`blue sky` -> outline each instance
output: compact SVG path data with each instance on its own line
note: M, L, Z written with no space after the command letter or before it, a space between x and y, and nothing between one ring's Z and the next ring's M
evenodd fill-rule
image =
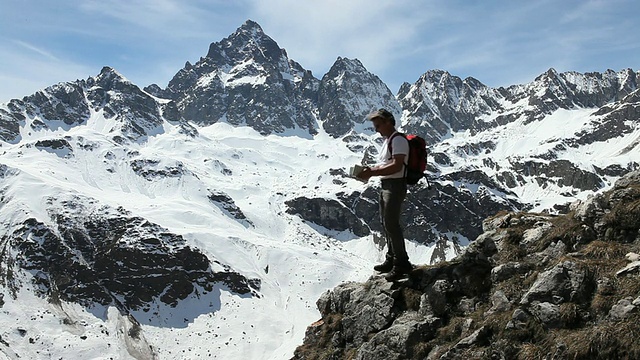
M640 70L640 32L638 28L639 0L580 1L566 0L521 1L457 0L443 1L399 0L119 0L0 0L0 102L22 97L54 83L97 75L103 65L111 66L140 86L156 83L163 87L186 61L195 62L207 53L208 45L229 35L247 19L255 21L288 52L289 56L321 78L338 56L360 59L367 68L384 80L395 94L402 82L412 82L429 69L443 69L461 77L471 76L490 86L495 87L527 82L551 67L559 71L575 70L582 72L629 68Z

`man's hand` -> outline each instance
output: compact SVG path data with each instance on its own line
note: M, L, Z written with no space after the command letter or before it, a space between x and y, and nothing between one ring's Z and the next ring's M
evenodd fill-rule
M373 176L373 172L371 168L367 167L366 166L357 176L357 178L367 181L369 178Z

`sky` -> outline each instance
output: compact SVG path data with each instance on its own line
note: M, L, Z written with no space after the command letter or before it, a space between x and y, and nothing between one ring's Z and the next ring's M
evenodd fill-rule
M403 82L413 83L429 69L442 69L462 78L471 76L492 87L506 86L529 82L551 67L559 71L599 72L629 68L640 71L640 33L637 23L640 0L543 0L539 1L501 0L439 0L168 0L0 0L0 102L22 97L53 84L97 75L103 66L111 66L141 88L155 82L163 88L187 60L193 63L206 54L210 43L219 41L232 33L248 19L254 20L294 59L320 79L339 56L360 59L370 72L378 75L395 94Z

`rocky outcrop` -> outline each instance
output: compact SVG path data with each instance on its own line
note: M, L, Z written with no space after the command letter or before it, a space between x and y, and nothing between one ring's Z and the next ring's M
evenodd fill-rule
M248 219L242 210L238 207L233 199L227 194L223 192L219 191L209 191L208 199L216 206L220 209L225 212L225 214L237 220L246 226L254 226L252 222Z
M513 169L519 174L523 176L533 176L543 189L551 182L563 187L570 187L582 190L598 190L604 186L602 179L595 174L591 172L580 169L568 160L554 160L547 163L534 161L529 161L521 163L513 162Z
M556 216L537 214L504 212L483 221L484 232L455 260L430 266L418 266L406 280L391 283L376 274L364 283L344 283L322 295L317 304L322 318L307 329L304 342L295 352L294 359L457 359L480 358L504 359L527 358L584 359L636 358L640 355L637 338L640 333L640 265L636 271L634 265L640 258L640 174L637 170L620 179L611 190L572 205L569 214Z
M41 295L53 301L58 299L81 304L89 307L96 303L116 305L121 311L144 309L155 301L173 306L194 293L211 292L215 284L220 284L239 294L257 295L260 287L260 280L249 279L234 271L228 266L209 258L187 244L184 238L142 218L133 216L121 208L115 209L102 205L91 199L77 196L62 199L47 199L51 224L31 217L15 225L0 241L2 250L0 256L5 265L0 268L0 283L16 293L22 285L22 279L31 279ZM22 271L30 273L30 277L15 276Z
M135 159L130 162L131 169L138 175L149 181L155 181L164 178L169 178L180 177L188 172L188 171L182 162L176 161L171 164L163 164L159 159Z
M503 210L509 211L522 209L524 205L519 203L514 196L504 198L493 194L497 190L483 184L474 192L465 187L458 187L437 182L428 187L425 183L411 187L406 199L401 216L405 238L421 244L434 244L440 242L448 243L455 248L459 248L463 239L473 239L482 233L482 219ZM307 221L329 230L340 231L348 230L357 236L366 236L373 232L375 240L381 247L385 243L382 237L382 226L380 220L378 199L380 190L378 186L371 186L360 192L347 193L341 192L337 194L337 199L299 197L286 202L287 213L297 215ZM346 176L344 172L336 171L333 175L340 179Z
M303 219L310 222L321 226L328 230L342 231L349 230L358 236L364 236L369 235L370 229L348 208L336 200L320 198L312 198L301 197L286 201L287 209L287 213L298 215Z

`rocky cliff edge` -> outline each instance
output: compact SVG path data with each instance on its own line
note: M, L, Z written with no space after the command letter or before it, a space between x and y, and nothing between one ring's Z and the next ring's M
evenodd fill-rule
M419 266L403 282L389 283L377 274L363 283L344 283L322 295L316 304L323 318L308 327L303 343L295 352L294 359L543 359L640 359L640 185L640 171L635 171L618 180L612 190L572 204L566 214L556 216L532 213L500 213L484 221L482 234L456 259L431 266Z

